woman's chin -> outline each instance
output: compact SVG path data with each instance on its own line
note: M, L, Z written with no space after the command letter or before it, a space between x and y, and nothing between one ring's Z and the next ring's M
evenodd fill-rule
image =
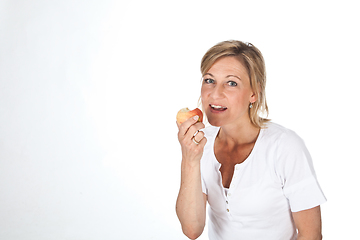
M224 124L224 122L219 119L216 119L208 118L208 121L210 125L217 127L223 126Z

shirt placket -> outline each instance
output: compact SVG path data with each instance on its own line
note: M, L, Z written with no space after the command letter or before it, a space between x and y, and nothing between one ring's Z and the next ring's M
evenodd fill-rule
M231 218L231 210L232 200L233 192L237 184L237 180L239 175L240 169L241 168L240 165L235 165L234 172L231 183L229 188L227 196L225 193L225 197L226 211L229 217Z

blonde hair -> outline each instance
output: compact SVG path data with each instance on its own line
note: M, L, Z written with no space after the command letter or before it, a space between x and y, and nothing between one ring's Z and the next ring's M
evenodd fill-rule
M255 46L250 43L246 43L239 41L233 40L221 42L209 49L203 57L201 63L201 72L203 77L214 63L220 58L225 57L232 56L238 58L240 62L244 64L244 65L248 71L250 81L250 85L252 89L257 96L256 102L252 103L252 108L249 107L249 113L250 119L253 125L260 128L264 128L266 122L270 121L269 119L261 117L260 115L264 115L268 116L268 108L265 95L266 77L265 65L263 57L260 51Z

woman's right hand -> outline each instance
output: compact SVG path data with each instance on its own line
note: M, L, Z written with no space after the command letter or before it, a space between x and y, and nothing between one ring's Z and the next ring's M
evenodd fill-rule
M181 147L183 160L185 160L193 162L193 161L197 162L201 159L203 152L204 147L207 141L205 137L203 131L198 131L206 127L202 122L198 122L199 116L195 116L183 122L180 126L177 122L178 129L179 127L178 137Z

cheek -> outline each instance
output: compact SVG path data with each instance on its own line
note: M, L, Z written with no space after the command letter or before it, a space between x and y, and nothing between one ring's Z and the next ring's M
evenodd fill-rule
M204 87L202 87L201 90L201 96L202 100L205 100L209 94L209 89L207 89Z
M232 107L231 109L233 114L238 115L238 114L242 114L245 112L247 112L249 104L249 99L246 94L235 94L228 98L229 102Z
M246 98L242 91L237 91L239 92L232 92L232 94L228 94L228 98L231 103L235 105L239 105L242 106L246 100Z

